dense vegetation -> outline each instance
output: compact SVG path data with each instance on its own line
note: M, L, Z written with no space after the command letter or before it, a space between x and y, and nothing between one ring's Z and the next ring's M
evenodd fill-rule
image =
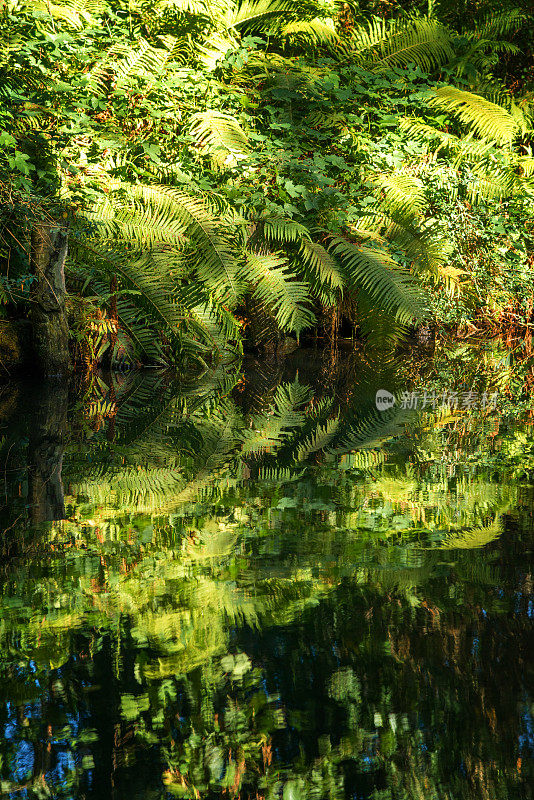
M530 356L530 326L534 297L531 250L533 185L532 68L533 21L527 2L521 7L449 0L439 4L410 2L398 4L265 0L225 3L218 0L73 0L67 3L32 0L6 0L1 9L0 93L1 297L5 317L24 321L41 302L35 239L40 230L68 229L66 272L70 351L80 364L214 362L248 346L263 349L285 347L284 337L354 335L390 343L422 321L438 321L464 331L505 329ZM18 349L4 328L4 359Z

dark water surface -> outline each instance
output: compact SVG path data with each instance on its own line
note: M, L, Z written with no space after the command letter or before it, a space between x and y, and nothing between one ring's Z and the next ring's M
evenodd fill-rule
M528 418L474 405L449 409L437 403L421 410L376 410L375 393L381 387L399 396L408 379L392 370L358 363L350 374L315 383L306 357L290 380L271 364L242 380L222 373L188 385L164 375L126 376L95 382L82 399L57 386L8 386L0 393L2 566L0 572L0 745L1 795L12 798L180 798L441 800L531 798L534 794L533 436Z

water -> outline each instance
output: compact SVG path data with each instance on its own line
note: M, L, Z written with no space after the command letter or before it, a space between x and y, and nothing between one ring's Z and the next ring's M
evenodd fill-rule
M186 382L167 375L114 376L110 386L99 379L81 395L53 386L9 386L2 391L2 564L0 576L0 745L2 796L17 798L180 798L442 800L531 798L534 784L533 488L530 481L534 440L528 419L502 402L494 410L474 408L377 411L373 400L379 387L399 395L409 376L435 388L444 377L429 369L423 379L413 364L404 371L361 361L324 381L305 354L286 375L278 365L255 365L243 380L227 372ZM456 378L459 391L466 388L468 368Z

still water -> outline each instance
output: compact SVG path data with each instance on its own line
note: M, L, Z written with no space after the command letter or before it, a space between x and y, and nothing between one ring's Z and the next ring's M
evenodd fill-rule
M357 363L340 375L318 378L306 357L290 375L269 364L244 376L221 373L190 382L156 374L96 379L82 394L57 386L8 385L0 392L2 475L0 603L0 793L7 798L174 798L443 800L529 798L534 795L534 608L533 585L534 441L528 416L503 399L490 408L460 398L489 390L477 355L472 379L451 368L459 403L425 402L425 408L400 408L403 389L424 386L430 392L445 387L443 375ZM398 397L394 407L378 412L374 399L381 388Z

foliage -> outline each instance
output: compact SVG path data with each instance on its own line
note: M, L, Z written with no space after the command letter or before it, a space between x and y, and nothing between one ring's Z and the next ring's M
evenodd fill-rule
M266 0L254 2L98 2L32 3L10 0L2 12L0 174L3 208L1 223L2 255L13 279L30 274L29 237L34 215L65 219L71 230L69 288L77 309L87 304L87 317L77 316L77 338L90 337L92 298L97 297L100 313L121 331L110 338L111 358L120 360L127 340L134 358L150 362L225 360L239 349L244 335L256 346L270 341L269 327L297 337L314 328L329 308L365 335L398 334L429 316L418 285L424 285L438 311L445 293L463 296L468 283L451 263L461 255L447 232L450 206L479 204L498 217L502 201L515 203L522 223L530 219L533 175L531 106L528 84L513 92L495 71L504 59L517 57L530 32L531 17L521 8L504 15L488 13L469 27L458 12L446 7L423 17L416 2L388 20L374 15L372 4L357 11L348 4ZM11 297L8 312L26 311L25 297Z

